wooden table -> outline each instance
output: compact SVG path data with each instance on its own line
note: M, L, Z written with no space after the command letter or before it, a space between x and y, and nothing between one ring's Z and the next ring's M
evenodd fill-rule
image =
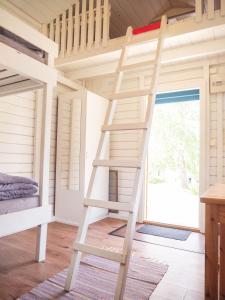
M205 257L205 299L210 300L225 300L225 184L217 184L209 188L201 197L201 202L206 204L206 212L205 219L206 217L205 240L206 243L205 248L206 252Z

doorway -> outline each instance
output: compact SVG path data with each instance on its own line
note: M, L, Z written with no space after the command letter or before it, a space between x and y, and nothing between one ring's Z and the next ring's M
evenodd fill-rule
M147 168L146 199L146 220L151 222L199 229L199 186L200 144L200 104L199 89L190 90L176 91L158 94L156 98L148 153Z

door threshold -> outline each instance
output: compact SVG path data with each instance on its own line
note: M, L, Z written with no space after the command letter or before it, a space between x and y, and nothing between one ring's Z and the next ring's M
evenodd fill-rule
M200 229L193 227L184 226L180 225L177 225L165 223L156 222L147 220L144 220L143 223L146 224L154 225L164 227L178 229L182 230L186 230L198 233L200 233Z

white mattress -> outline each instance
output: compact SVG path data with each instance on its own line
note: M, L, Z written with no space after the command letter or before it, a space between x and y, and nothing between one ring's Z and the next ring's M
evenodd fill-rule
M40 196L36 195L35 196L23 198L14 199L10 200L6 200L0 201L0 215L6 214L23 210L34 208L39 206L40 205L39 201L39 197Z

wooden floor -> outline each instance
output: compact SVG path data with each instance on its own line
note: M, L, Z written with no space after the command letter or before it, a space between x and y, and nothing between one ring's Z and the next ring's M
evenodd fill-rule
M0 239L0 300L15 299L41 282L68 266L71 252L72 243L77 231L76 227L71 226L58 223L49 224L47 258L46 263L36 263L34 259L36 236L34 229ZM136 255L155 259L169 265L168 271L150 299L153 300L199 300L203 299L204 277L204 255L146 243L135 241L133 246L133 250ZM88 237L89 242L95 245L104 245L108 249L122 249L123 238L108 235L109 232L123 224L123 221L108 218L91 225Z

